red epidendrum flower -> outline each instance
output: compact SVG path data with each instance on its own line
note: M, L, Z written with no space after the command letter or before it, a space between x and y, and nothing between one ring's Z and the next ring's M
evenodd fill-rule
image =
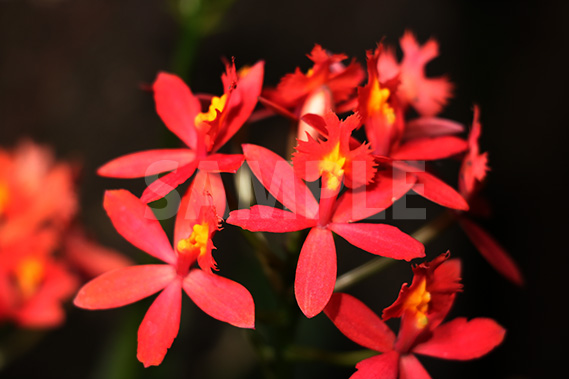
M150 208L129 192L124 190L107 191L104 203L105 209L118 232L135 246L166 263L135 266L115 270L99 276L81 288L74 301L75 305L88 309L105 309L118 307L129 304L162 291L154 301L143 319L138 332L138 358L146 367L160 364L178 332L181 313L182 290L206 313L217 319L239 327L254 328L254 304L250 293L240 284L212 273L215 264L212 257L212 236L219 228L219 219L216 212L208 176L202 176L192 183L189 191L183 198L177 216L173 248ZM192 266L197 262L198 267Z
M401 317L401 324L397 337L384 321L359 300L350 295L342 293L334 294L325 309L325 313L341 332L356 343L383 354L363 360L356 365L358 371L350 378L359 379L379 378L384 379L426 379L430 377L415 355L423 355L445 359L460 360L469 360L485 355L502 342L506 331L493 320L486 318L476 318L469 321L465 318L458 318L442 323L454 300L455 293L460 289L460 263L455 260L447 260L448 253L427 264L423 264L414 268L415 275L411 286L404 285L396 302L384 311L384 318Z
M379 174L386 181L369 188L369 193L348 192L337 198L343 180L353 187L357 182L362 189L375 171L369 150L364 145L353 150L349 148L349 136L357 121L356 115L342 122L333 114L329 114L313 124L329 131L328 141L318 141L301 142L294 160L294 168L284 159L267 149L253 145L243 145L245 159L253 173L270 193L289 210L283 210L263 205L256 205L250 208L231 212L227 222L251 231L288 232L311 228L307 238L302 247L297 265L295 281L295 295L300 308L307 317L313 317L322 311L332 294L336 277L336 254L332 232L341 236L353 245L371 253L392 258L409 260L424 256L424 245L391 225L368 223L353 223L388 208L394 201L411 188L405 181L395 180L386 172ZM301 177L310 180L323 179L320 199L318 203ZM351 177L357 168L362 171Z
M137 178L172 171L149 185L140 199L147 203L161 198L191 177L196 170L216 174L223 172L235 173L244 160L241 154L221 154L217 152L241 127L249 117L257 104L257 99L261 92L264 68L262 60L251 67L236 71L234 63L226 63L226 72L221 76L225 92L219 97L212 97L208 110L203 113L199 100L178 76L166 73L160 73L152 86L157 112L166 126L186 144L188 148L150 150L127 155L116 159L99 168L98 173L103 176L122 178ZM223 214L225 208L217 210Z

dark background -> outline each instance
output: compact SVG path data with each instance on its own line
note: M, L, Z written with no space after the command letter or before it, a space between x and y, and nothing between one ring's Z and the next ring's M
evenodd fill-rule
M567 115L567 2L487 1L327 1L323 2L236 0L215 30L192 46L196 53L191 70L179 56L182 30L169 3L157 1L0 0L0 145L8 147L25 137L53 146L60 158L80 160L84 167L81 184L82 220L101 241L135 257L138 253L116 234L100 207L104 189L126 187L139 194L145 183L98 178L93 171L110 159L134 151L168 145L173 141L156 115L151 94L139 89L142 83L151 83L159 70L181 69L189 72L188 82L196 92L220 93L221 56L236 56L237 66L266 59L266 84L275 85L281 76L299 66L305 71L310 65L305 56L316 43L364 62L365 52L384 37L387 44L395 44L406 28L414 31L422 42L432 35L441 43L441 56L427 68L434 75L448 73L458 90L443 116L468 124L473 102L481 105L483 126L482 149L489 152L491 169L485 193L493 206L494 216L483 225L510 251L526 274L527 286L519 290L495 273L472 247L459 229L451 229L426 249L430 258L448 249L463 260L465 289L451 315L493 317L509 330L505 342L489 356L473 362L455 362L421 359L434 378L553 378L563 376L568 324L566 217L568 210L565 190L568 134ZM35 348L0 372L1 377L208 377L205 372L219 370L246 365L242 377L257 377L252 356L238 331L221 326L185 301L180 334L160 369L141 370L134 353L136 328L149 301L122 309L102 312L71 310L66 326L48 334ZM391 303L403 278L409 280L409 266L401 265L382 278L373 278L355 287L354 292L376 311ZM320 315L313 325L301 325L299 341L309 344L311 333L323 332L324 344L338 350L355 349ZM220 252L233 249L232 242L223 242L219 235L216 241L222 273L247 285L246 263L240 263L239 250L224 262ZM285 133L278 122L253 126L252 141L276 148ZM348 377L353 369L337 369L331 366L303 364L297 368L298 377ZM356 264L339 251L340 272ZM356 251L356 262L366 261L370 256ZM428 206L428 217L434 216L439 208ZM216 346L217 337L232 342Z

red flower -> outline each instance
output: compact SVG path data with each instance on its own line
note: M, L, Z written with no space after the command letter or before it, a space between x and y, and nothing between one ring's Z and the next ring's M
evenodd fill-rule
M441 323L451 306L456 292L460 287L458 281L460 274L460 264L455 260L446 261L447 255L438 258L429 265L425 263L415 268L415 276L410 287L404 285L396 302L383 313L391 317L402 317L400 330L397 337L382 320L365 305L350 295L342 293L334 294L325 309L325 313L342 333L355 342L367 348L383 353L361 361L356 365L357 371L351 378L377 378L388 379L431 378L415 356L417 354L453 360L469 360L485 355L502 342L506 331L492 319L478 318L468 321L464 318L458 318L446 323Z
M373 254L407 260L424 256L424 245L394 227L386 224L353 223L387 208L398 198L408 191L409 187L395 179L387 172L377 174L386 179L367 193L357 191L349 192L337 199L342 179L346 177L353 185L357 178L369 178L368 170L373 168L366 156L369 152L365 146L351 151L346 145L356 117L340 123L334 114L326 116L325 127L331 131L328 141L319 144L315 141L300 143L298 153L295 157L295 168L279 156L264 148L253 145L244 145L243 149L246 161L254 174L268 191L290 211L259 205L231 212L227 222L251 231L288 232L311 228L308 236L302 247L297 265L295 281L295 295L300 308L307 317L312 317L321 312L332 294L336 277L336 255L332 232L341 236L354 245ZM321 197L319 204L295 170L307 179L314 180L322 175L323 181ZM351 168L345 163L356 158L361 160L350 162L363 171L349 178ZM314 166L309 158L315 158ZM367 180L359 179L364 185ZM303 150L311 146L313 150ZM307 168L302 167L306 162Z
M385 81L398 77L401 83L396 95L404 108L410 104L421 116L433 116L439 113L446 104L452 93L453 86L446 77L434 78L427 78L425 74L425 67L427 63L438 56L438 43L432 38L421 47L411 31L406 31L400 41L401 48L403 52L403 60L398 64L393 49L386 49L385 53L380 56L377 62L377 70Z
M520 286L524 284L524 279L520 269L516 263L504 248L485 230L472 220L470 216L478 211L477 207L478 203L477 192L489 169L487 165L487 152L480 154L478 142L481 132L481 125L479 119L479 108L475 105L474 112L474 118L468 140L469 148L462 163L461 169L459 175L459 188L462 194L469 202L472 208L470 212L458 214L459 223L469 238L489 264L506 278L512 282Z
M124 190L106 191L104 206L117 231L136 247L167 263L135 266L115 270L102 275L87 283L79 292L74 302L77 306L88 309L105 309L123 306L152 295L162 290L145 315L138 332L138 358L146 367L160 364L178 332L181 311L182 289L204 312L217 319L239 327L254 328L254 304L250 293L241 285L228 279L212 274L214 263L211 252L214 247L210 238L220 228L212 197L208 174L204 173L194 181L187 194L183 197L180 209L177 216L175 231L175 249L171 246L152 210L132 194ZM197 261L199 267L191 267Z
M259 62L252 67L236 72L234 64L226 63L226 72L222 77L224 93L221 97L212 97L208 112L201 112L200 101L178 76L160 72L153 86L157 112L167 127L186 144L188 148L151 150L127 155L107 163L97 171L101 176L124 178L136 178L176 170L151 183L140 198L147 203L161 198L192 176L196 169L209 173L230 172L234 173L242 165L243 157L239 154L222 154L216 153L239 129L247 120L255 107L262 86L264 62ZM225 208L218 210L223 212Z
M287 111L292 111L295 117L299 118L303 115L309 113L323 115L328 112L336 110L340 113L351 109L355 93L355 87L364 79L364 73L359 63L352 60L347 67L340 63L348 57L343 54L332 54L324 50L320 45L316 44L308 57L315 64L305 75L298 67L294 73L288 74L282 78L276 89L264 89L263 94L264 98L263 103L274 110L283 113L278 108L283 108ZM300 119L298 130L298 140L306 140L306 133L316 139L318 133L310 126Z

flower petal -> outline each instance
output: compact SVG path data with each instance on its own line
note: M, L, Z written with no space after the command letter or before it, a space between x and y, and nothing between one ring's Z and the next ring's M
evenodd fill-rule
M243 147L245 158L251 170L265 188L280 202L294 213L300 214L308 218L315 218L318 213L318 204L310 190L300 178L295 175L293 168L289 163L279 156L266 148L246 143Z
M324 311L337 328L348 338L364 347L380 352L387 352L393 349L395 339L395 335L387 325L372 311L362 302L356 298L350 295L342 293L334 293Z
M374 183L368 186L345 192L340 198L333 216L333 222L352 222L361 220L374 215L390 207L393 203L404 195L412 188L415 183L415 177L406 175L397 170L385 170L378 172L374 179Z
M74 304L79 307L87 309L106 309L120 307L137 301L152 295L166 287L177 275L173 266L160 264L161 265L146 265L132 266L111 271L97 277L86 284L80 289L74 300Z
M138 330L138 343L137 358L146 367L160 365L178 333L179 329L181 312L181 280L175 280L160 293L148 310Z
M104 207L116 230L128 241L138 248L159 259L171 264L175 264L176 260L176 256L165 233L153 212L149 207L129 192L125 190L114 190L105 192Z
M408 355L401 356L399 364L400 373L399 379L431 379L431 377L419 361L414 355L410 354Z
M169 173L164 176L159 178L150 184L144 191L141 197L141 201L148 203L162 198L172 191L178 186L190 178L196 169L198 162L194 160L190 164L181 167L172 172Z
M157 174L174 170L181 166L187 165L195 159L195 152L188 149L161 149L159 150L150 150L129 154L115 159L105 164L97 170L97 174L101 176L119 178L138 178Z
M200 162L199 170L211 172L219 172L236 173L243 163L244 157L242 154L212 154Z
M238 283L223 277L208 273L198 269L192 269L183 282L183 287L185 291L198 307L212 317L235 326L245 328L254 328L254 304L252 296L247 289Z
M415 258L424 257L424 245L412 237L393 226L387 224L349 223L331 223L329 228L355 246L374 254L396 259L403 259L408 261Z
M177 76L160 71L153 85L155 103L157 112L168 129L178 136L186 145L193 149L196 149L197 135L194 121L197 114L201 112L201 106L198 98L193 95L189 87Z
M413 352L416 353L445 359L462 360L468 360L480 357L488 353L503 341L505 334L505 329L491 319L485 318L476 318L469 321L465 318L457 318L449 322L442 324L433 330L432 337L426 341L414 347Z
M315 227L310 230L301 250L297 266L294 286L296 299L301 310L308 318L314 317L322 311L328 302L333 292L336 276L337 269L336 262L336 252L332 234L329 230Z
M464 125L449 119L434 117L420 117L406 122L403 139L408 140L418 138L440 136L440 135L457 134L461 133L465 130Z
M244 209L232 211L227 221L228 224L236 225L250 231L256 232L258 231L279 233L297 231L315 226L316 220L306 218L291 212L275 208L261 205L256 205L248 209Z
M471 241L490 265L506 278L518 286L524 285L524 279L522 274L516 263L503 247L490 235L483 229L473 222L464 217L459 217L459 223Z
M395 151L391 154L391 158L395 160L436 160L450 157L466 151L468 147L467 141L458 137L452 136L440 136L442 137L430 138L425 138L415 139L407 142L402 145Z
M360 362L356 366L357 372L350 377L350 379L398 379L399 352L393 351L389 352L366 359Z

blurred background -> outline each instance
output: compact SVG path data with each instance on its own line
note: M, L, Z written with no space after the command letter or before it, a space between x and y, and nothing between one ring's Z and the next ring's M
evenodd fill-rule
M138 150L177 145L156 114L151 93L141 90L162 70L182 74L195 92L221 93L222 56L235 56L237 67L264 59L266 63L265 85L276 85L281 76L298 66L304 71L311 66L306 55L316 42L332 52L344 53L364 64L366 49L373 49L380 40L395 46L406 28L414 31L422 43L432 36L440 42L440 56L427 67L430 75L448 74L456 86L455 97L442 115L466 124L471 121L473 103L480 104L483 129L481 149L489 152L491 170L485 192L493 207L493 218L483 224L510 252L526 274L526 288L516 288L491 269L458 228L451 228L426 249L431 258L449 249L463 260L465 292L459 295L451 316L493 317L509 331L504 343L487 357L468 363L420 359L434 378L560 378L563 371L568 327L566 286L568 207L562 197L566 186L568 129L566 108L568 77L566 50L569 36L566 19L569 12L568 2L492 1L328 1L324 2L243 0L112 1L108 0L0 0L0 147L9 147L26 137L53 147L59 159L78 161L83 167L80 185L81 220L97 239L138 261L142 254L117 235L101 207L104 189L127 188L139 195L144 187L144 180L111 180L95 176L95 169L111 159ZM23 354L9 362L0 362L0 377L87 378L262 378L256 355L247 343L248 333L223 325L205 315L186 298L183 305L181 331L161 367L144 369L136 359L136 330L151 299L117 310L90 312L70 307L66 325L46 333ZM250 247L233 227L228 226L215 240L221 274L245 284L261 309L267 295ZM350 291L378 312L393 301L402 282L411 278L409 265L399 264L382 274L358 284ZM323 315L298 325L298 344L344 351L359 348L344 338ZM284 153L287 121L275 119L252 125L248 140ZM297 363L294 374L297 378L348 377L354 369L319 363ZM339 242L339 273L368 260L370 256ZM418 199L412 205L427 208L427 217L434 217L441 209ZM409 233L421 224L411 221L400 226Z

